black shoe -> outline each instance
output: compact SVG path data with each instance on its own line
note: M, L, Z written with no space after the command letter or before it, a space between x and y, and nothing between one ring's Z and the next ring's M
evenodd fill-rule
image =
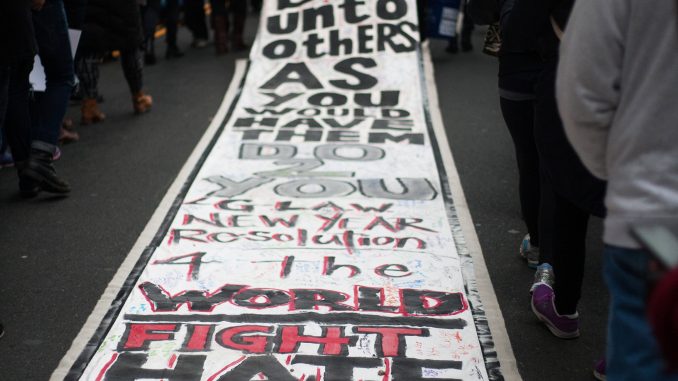
M19 183L20 197L28 199L33 198L37 196L40 190L40 188L35 181L25 176L19 175Z
M15 162L15 168L16 168L19 180L19 184L20 196L27 199L36 197L39 193L40 189L36 182L24 175L24 171L27 166L27 161L22 161L20 162Z
M458 42L456 37L455 37L450 40L447 49L446 47L446 52L453 54L454 54L458 53L459 49Z
M20 174L20 179L23 177L33 181L40 189L50 193L61 194L68 194L71 190L70 185L58 176L52 164L52 153L36 149L32 149L29 159L25 167ZM29 187L28 183L26 186Z
M473 46L471 42L470 37L464 38L463 36L461 44L461 48L462 52L469 52L473 50Z
M0 325L0 338L2 338L3 337L5 332L4 329L3 325L1 323Z
M155 54L151 53L146 53L144 56L144 61L145 65L150 66L154 65L158 62L157 61Z
M168 46L167 49L165 57L167 59L180 58L184 56L184 53L179 50L178 47L174 46Z

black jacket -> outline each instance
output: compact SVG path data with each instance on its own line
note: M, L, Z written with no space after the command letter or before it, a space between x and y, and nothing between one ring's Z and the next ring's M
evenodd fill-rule
M105 53L114 50L124 50L139 47L143 39L140 13L137 0L88 0L84 25L78 52L85 54Z
M543 62L539 53L539 46L536 32L538 27L536 14L535 1L541 0L500 0L500 27L502 39L502 44L499 56L499 85L500 89L514 93L526 94L533 94L538 75L543 70Z
M32 16L30 8L30 1L26 0L0 0L0 64L6 65L23 60L32 59L37 51L37 46L32 21Z

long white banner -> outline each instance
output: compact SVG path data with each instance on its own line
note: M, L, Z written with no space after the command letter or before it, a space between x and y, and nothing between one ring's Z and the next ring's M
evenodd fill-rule
M147 249L93 338L72 367L67 379L106 381L153 380L188 381L331 381L502 380L489 332L474 290L468 259L458 253L463 244L454 238L454 205L444 182L445 178L429 116L420 51L415 0L266 0L257 39L253 47L247 75L218 135L173 208L153 244Z

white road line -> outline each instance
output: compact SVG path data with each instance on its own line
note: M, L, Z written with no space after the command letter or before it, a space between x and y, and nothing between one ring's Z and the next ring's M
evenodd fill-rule
M505 324L489 274L487 269L482 251L465 197L453 157L448 143L440 108L429 44L425 42L422 47L427 88L429 93L429 104L433 127L439 142L440 151L448 177L448 181L454 201L454 205L456 209L466 243L472 257L473 261L477 286L483 304L483 308L489 324L498 358L501 365L501 372L507 381L518 381L522 379L518 371L517 364L509 339Z
M144 250L151 242L165 219L172 205L197 163L223 122L230 107L233 103L239 89L240 84L245 74L247 64L247 60L237 60L232 80L225 96L219 108L210 125L196 146L162 200L126 258L110 282L66 354L60 362L57 368L50 377L50 381L59 381L63 380L100 325L102 320L106 314Z

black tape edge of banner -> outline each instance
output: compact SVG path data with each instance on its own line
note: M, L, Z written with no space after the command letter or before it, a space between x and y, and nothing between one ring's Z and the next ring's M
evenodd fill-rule
M429 135L442 189L441 190L448 218L457 251L460 257L462 276L467 297L471 310L479 341L481 346L488 375L490 381L505 381L501 368L488 322L476 284L473 260L468 249L454 202L448 180L449 180L433 125L430 107L430 102L426 79L422 49L420 44L417 50L421 85L424 99L423 106L426 124Z
M64 379L66 381L74 381L80 378L94 356L97 350L112 327L115 320L119 315L125 302L129 296L151 257L166 235L184 200L187 193L224 130L227 123L232 115L241 95L251 63L248 59L247 64L239 84L237 92L223 120L208 145L203 152L182 187L179 193L173 202L160 227L151 241L146 247L118 293L96 331L74 363Z

